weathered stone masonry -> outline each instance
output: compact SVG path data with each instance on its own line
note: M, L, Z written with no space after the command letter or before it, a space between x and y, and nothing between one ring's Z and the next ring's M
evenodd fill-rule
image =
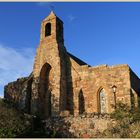
M113 111L112 105L117 103L119 101L126 103L130 106L138 106L138 96L140 96L140 80L133 72L128 65L120 65L112 66L104 65L93 67L90 66L81 60L69 53L67 51L64 45L63 32L63 23L52 11L49 16L42 21L41 27L40 42L38 46L34 63L33 71L29 77L25 78L21 78L16 81L9 84L5 86L5 92L4 97L15 102L19 108L25 110L25 111L34 115L40 115L44 119L53 116L58 116L60 115L67 116L70 114L77 116L84 113L84 112L89 113L97 112L104 113L109 113Z

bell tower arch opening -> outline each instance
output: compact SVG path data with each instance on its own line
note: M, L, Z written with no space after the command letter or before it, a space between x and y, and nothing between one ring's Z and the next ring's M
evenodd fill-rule
M56 16L52 10L51 13L42 21L41 28L40 41L44 40L44 39L49 41L49 42L53 40L57 40L55 41L63 43L64 42L63 35L63 21Z
M42 68L40 73L40 77L39 90L39 113L41 117L42 118L46 118L51 117L51 94L50 83L49 85L50 81L50 80L49 76L50 78L49 74L50 76L51 66L47 63L45 63Z
M45 27L45 37L48 36L52 35L51 34L51 23L47 23Z

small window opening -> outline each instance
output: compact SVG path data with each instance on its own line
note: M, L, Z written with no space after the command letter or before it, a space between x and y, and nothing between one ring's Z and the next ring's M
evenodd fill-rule
M51 23L47 23L45 27L45 37L51 35Z

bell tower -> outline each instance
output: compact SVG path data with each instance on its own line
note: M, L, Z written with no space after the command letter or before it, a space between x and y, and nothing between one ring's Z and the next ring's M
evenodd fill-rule
M63 60L65 60L67 56L66 54L66 50L64 46L63 31L63 22L55 15L53 11L42 21L41 27L40 40L39 48L38 46L37 50L36 55L34 63L33 74L34 78L32 86L32 99L31 108L32 114L36 114L38 113L44 118L60 115L59 114L66 109L66 82L66 61Z
M65 41L63 39L63 24L62 20L61 20L55 15L53 11L51 11L50 15L44 19L41 26L41 30L40 41L42 41L47 38L51 39L55 39L58 41L56 42L61 42Z

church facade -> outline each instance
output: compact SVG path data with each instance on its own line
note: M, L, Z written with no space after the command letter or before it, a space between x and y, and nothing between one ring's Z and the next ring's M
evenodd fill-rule
M14 82L12 82L5 86L4 94L4 98L13 101L17 104L18 108L23 110L28 113L35 115L39 115L43 118L62 115L67 115L71 114L76 116L85 112L88 113L98 112L101 113L109 113L113 111L112 105L115 105L119 101L126 103L130 106L139 106L138 97L140 94L140 80L134 72L130 68L128 65L119 65L113 66L103 65L92 67L73 55L68 52L67 51L64 45L63 30L63 22L51 11L50 15L43 20L41 25L40 42L38 47L36 53L33 70L29 77L21 78Z

